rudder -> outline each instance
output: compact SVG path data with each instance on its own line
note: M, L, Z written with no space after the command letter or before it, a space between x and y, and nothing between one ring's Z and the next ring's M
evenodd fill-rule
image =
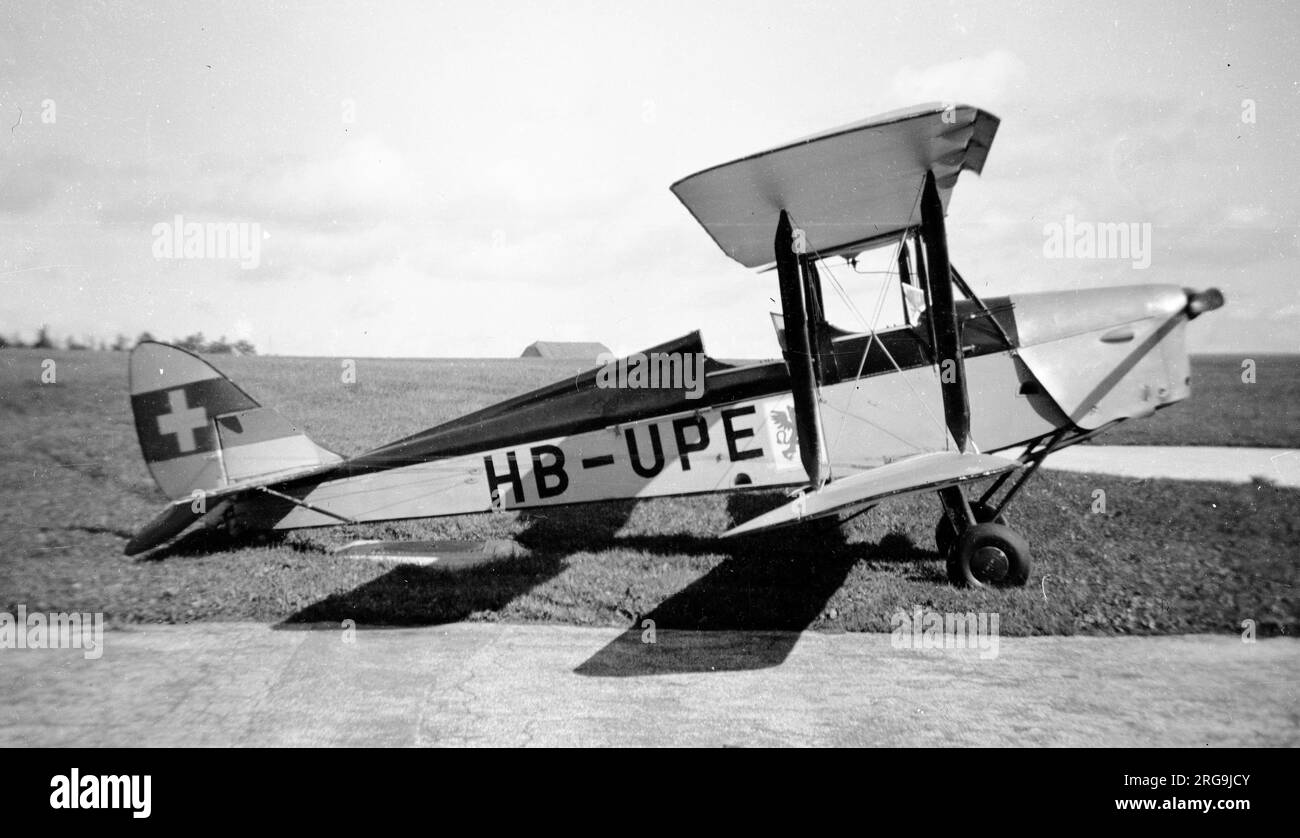
M144 341L132 351L130 361L130 394L140 448L151 474L164 493L173 500L192 495L196 491L215 492L245 484L257 483L341 461L341 457L319 446L273 409L263 407L216 369L191 352L165 344Z

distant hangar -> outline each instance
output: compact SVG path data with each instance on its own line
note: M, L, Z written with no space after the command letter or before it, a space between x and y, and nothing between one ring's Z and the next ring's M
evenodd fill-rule
M589 360L594 361L603 354L609 355L610 351L603 343L591 342L536 341L525 348L520 357L527 358L538 358L564 360Z

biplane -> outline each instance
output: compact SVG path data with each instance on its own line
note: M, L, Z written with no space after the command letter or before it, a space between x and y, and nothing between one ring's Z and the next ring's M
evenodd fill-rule
M935 540L954 585L1024 585L1031 571L1030 547L1003 518L1008 504L1049 455L1126 420L1144 417L1190 396L1190 370L1184 339L1186 322L1224 303L1217 289L1199 292L1172 285L1142 285L980 298L950 262L945 214L960 173L982 171L1000 122L988 112L967 105L933 105L864 120L702 171L673 184L672 191L728 257L749 268L775 272L782 313L774 315L781 360L733 365L709 358L698 331L637 354L647 359L702 359L703 385L689 392L670 374L656 386L612 386L607 364L355 456L343 457L316 444L291 422L255 400L198 356L161 343L141 343L130 356L130 392L139 441L151 474L172 503L126 545L127 555L158 547L198 523L239 531L280 530L700 493L785 489L788 501L723 533L735 538L783 527L835 525L890 498L932 491L940 501ZM823 280L837 263L854 264L867 250L885 256L903 297L903 323L886 328L844 329L827 322Z

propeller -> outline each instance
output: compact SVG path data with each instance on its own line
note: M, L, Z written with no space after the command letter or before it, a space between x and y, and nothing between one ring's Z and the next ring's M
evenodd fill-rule
M1218 309L1224 305L1225 299L1221 291L1216 288L1211 288L1204 291L1198 292L1191 289L1184 289L1187 296L1187 304L1185 310L1190 320L1206 312Z

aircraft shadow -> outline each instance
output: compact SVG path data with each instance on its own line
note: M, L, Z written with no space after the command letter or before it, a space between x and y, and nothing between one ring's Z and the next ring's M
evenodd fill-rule
M721 554L727 557L710 571L645 614L635 615L631 626L576 669L577 674L599 677L623 677L658 674L754 670L783 664L804 630L824 613L828 600L843 584L852 568L860 561L917 562L935 557L932 551L916 547L905 535L889 534L878 543L849 542L845 529L832 523L824 526L813 524L735 540L686 536L647 536L618 538L617 544L651 552ZM738 494L727 497L731 520L745 520L786 502L780 494ZM652 625L654 642L649 642Z
M664 553L702 552L726 554L726 558L700 578L634 620L631 626L575 669L576 674L599 677L624 677L645 675L756 670L782 664L805 629L823 613L827 602L871 545L848 543L837 528L820 531L796 530L733 541L664 537L622 539L621 544ZM646 631L653 626L653 643Z
M524 530L514 540L531 551L526 556L492 558L465 566L450 567L401 565L349 591L328 596L285 618L276 629L296 629L327 628L334 631L342 620L353 619L359 628L373 629L433 625L463 621L480 612L502 610L519 597L557 576L567 565L566 556L579 549L612 541L635 507L635 502L613 502L540 513L523 513Z
M467 567L452 569L411 565L400 565L354 589L326 597L285 618L275 629L337 628L344 619L354 620L358 629L370 629L438 625L468 620L474 613L504 609L510 602L559 574L566 567L563 558L553 554L540 554L522 557L501 558Z
M500 611L516 599L563 572L572 553L618 547L668 556L695 555L723 556L723 560L698 579L644 613L632 614L629 628L575 669L579 675L602 677L761 669L783 664L803 631L824 613L827 602L859 561L917 563L934 557L933 552L914 546L906 537L892 533L877 543L848 541L842 527L804 527L733 540L684 534L618 535L636 507L635 501L618 501L530 513L515 540L530 554L455 569L401 565L350 591L331 595L286 618L276 629L335 629L343 619L355 620L359 628L381 629L458 622L485 611ZM731 520L744 520L785 502L779 494L735 494L726 498ZM655 643L643 642L647 619L654 622Z
M852 550L824 556L810 564L767 557L732 556L696 581L635 620L628 629L579 666L574 672L589 676L622 677L653 674L751 670L780 665L788 656L803 631L823 613L827 601L860 558ZM654 642L648 642L647 628L652 626Z
M179 538L163 546L134 557L136 561L144 563L161 562L172 558L199 557L240 549L262 547L286 543L286 533L282 531L254 532L239 536L233 536L224 531L215 528L199 527L186 533ZM318 551L300 543L288 543L291 548L303 552L326 552L322 549ZM128 540L132 533L126 532L123 537Z

